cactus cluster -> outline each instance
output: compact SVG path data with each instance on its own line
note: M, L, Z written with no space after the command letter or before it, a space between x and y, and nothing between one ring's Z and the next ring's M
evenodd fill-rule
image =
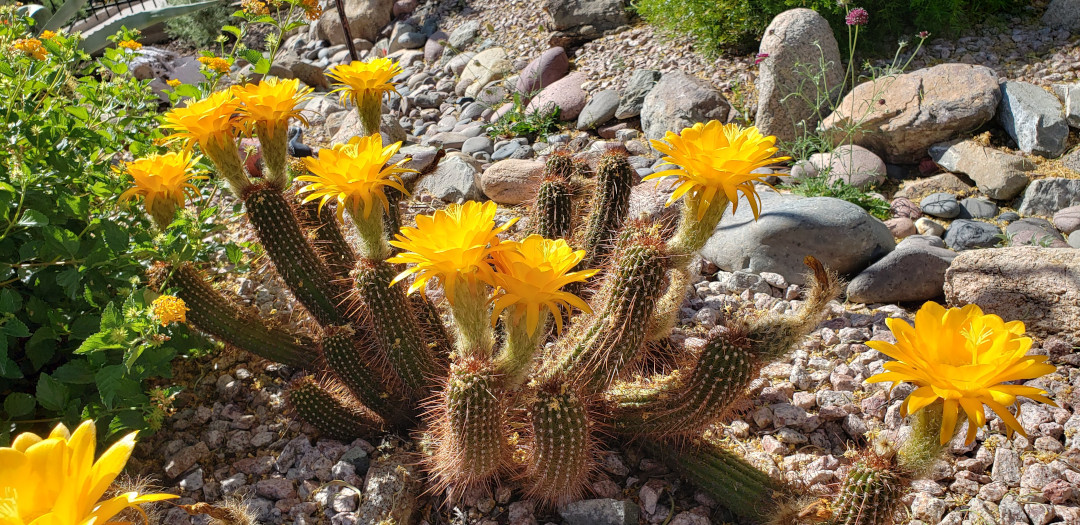
M708 436L709 430L745 393L762 366L781 358L823 319L840 290L838 277L808 256L808 295L794 314L758 313L737 318L706 334L704 344L690 348L669 338L689 283L690 254L700 249L740 191L757 211L757 198L749 172L666 173L676 176L681 213L676 229L629 216L629 196L635 177L624 151L606 151L593 170L564 152L551 155L524 225L515 234L512 221L496 226L494 204L467 203L408 221L396 205L407 194L396 174L410 170L388 162L399 145L385 146L376 134L325 150L319 159L305 159L304 172L294 162L285 177L254 182L233 171L228 180L279 275L314 321L299 334L265 323L214 288L194 265L162 262L155 269L155 286L173 291L186 302L193 325L235 347L309 372L290 386L288 399L295 413L327 435L343 439L393 432L416 437L432 486L453 495L515 477L529 496L545 504L560 505L584 494L602 448L637 443L663 458L747 522L766 522L798 496ZM834 523L869 523L864 516L886 516L908 478L896 461L860 462L831 510ZM707 170L712 164L680 157L688 151L725 151L719 146L678 150L682 140L720 140L722 131L754 154L753 167L775 161L771 139L713 122L667 136L669 159ZM339 221L347 211L360 241L353 245ZM664 366L648 366L646 353L663 347ZM442 287L440 304L433 303L423 290ZM212 160L228 152L218 145Z

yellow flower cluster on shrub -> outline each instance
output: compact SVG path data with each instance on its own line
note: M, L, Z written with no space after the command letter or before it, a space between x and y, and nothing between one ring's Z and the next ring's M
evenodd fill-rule
M177 297L169 295L161 295L152 302L152 311L155 318L164 326L176 322L182 323L186 322L186 313L189 309L184 301Z
M101 500L129 458L135 443L135 433L130 433L109 448L95 462L96 428L93 420L86 420L72 433L62 424L58 425L45 438L29 432L17 435L9 447L0 448L0 523L7 525L39 524L96 525L117 522L109 521L125 509L134 509L147 519L139 504L176 498L169 494L143 494L129 492Z
M140 50L143 46L142 44L136 41L128 39L129 40L124 40L118 43L117 46L118 48L125 49L132 51L136 51Z
M41 41L36 38L24 38L15 40L13 44L13 49L31 57L36 60L44 60L47 56L47 52L42 45Z
M219 57L202 56L197 59L207 69L219 74L225 74L229 73L231 65L227 59Z

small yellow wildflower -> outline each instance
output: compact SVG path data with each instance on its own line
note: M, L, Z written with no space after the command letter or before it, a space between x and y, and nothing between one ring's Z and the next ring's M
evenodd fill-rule
M163 327L174 322L186 323L186 313L189 309L183 300L177 297L169 295L162 295L153 301L152 306L152 310L154 317L158 319Z
M129 39L119 42L117 45L118 48L127 49L127 50L136 51L140 50L143 46L142 44L136 41Z
M42 46L41 41L35 38L27 38L25 39L17 39L13 44L13 48L37 60L43 60L47 57L47 52Z
M310 21L315 21L319 19L323 12L323 9L318 0L301 0L300 7L304 10L306 18Z
M205 56L199 57L198 61L204 65L209 70L221 74L227 74L230 70L231 65L228 60L220 57L212 57Z
M178 87L182 84L180 80L176 79L170 79L165 82L171 87L174 88Z
M40 38L43 39L48 40L53 38L57 35L54 31L48 30L46 30L41 33Z
M269 9L267 5L260 0L243 0L241 5L244 12L254 15L269 15Z

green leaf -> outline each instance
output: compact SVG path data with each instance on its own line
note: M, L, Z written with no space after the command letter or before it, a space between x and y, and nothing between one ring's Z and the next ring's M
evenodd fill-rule
M264 75L269 73L271 66L271 62L264 58L255 63L254 70L255 73Z
M35 370L39 370L55 356L56 352L56 334L52 328L47 326L38 328L26 343L25 346L26 355L30 359Z
M303 21L293 21L288 24L283 28L283 32L286 33L295 29L308 25L308 23Z
M85 121L89 120L89 114L88 110L84 107L80 106L67 106L65 109L66 111L80 120Z
M69 267L56 276L56 283L65 288L69 297L75 298L80 288L79 284L81 279L79 269L74 267Z
M254 49L247 48L242 50L239 54L246 60L251 64L255 64L264 59L262 53Z
M52 377L46 373L41 373L36 388L36 397L41 406L51 411L60 411L64 409L69 395L69 390L67 386Z
M197 86L189 84L182 84L176 87L173 92L178 96L182 97L199 98L201 95L197 87Z
M33 396L29 394L21 392L15 392L8 395L4 401L4 409L10 419L18 418L29 414L35 409L36 402Z
M116 349L120 349L125 348L121 345L110 341L108 332L100 332L87 338L73 353L83 355L105 350Z
M0 313L14 313L21 309L22 305L22 299L20 294L8 288L4 288L0 293Z
M38 227L48 225L49 221L48 217L36 210L32 209L25 209L18 223L19 226L28 227Z
M126 252L130 243L130 237L126 230L114 222L109 220L103 220L101 223L103 230L106 243L113 252L120 253Z
M106 407L113 408L113 403L121 387L126 371L123 365L112 365L101 368L95 375L95 382L102 400Z
M18 338L30 337L30 333L25 323L23 323L20 319L12 317L7 320L0 328L0 332L7 335Z
M16 75L15 71L11 67L5 59L4 61L0 61L0 73L8 77L15 77Z
M121 311L114 303L110 302L102 312L100 328L101 331L109 331L118 328L122 328L124 325L124 319Z
M68 384L90 384L94 383L94 370L89 361L83 358L77 358L66 363L56 368L52 373L53 377L62 382Z
M229 33L234 35L235 37L240 38L241 36L241 29L235 26L230 25L222 26L221 30Z
M226 245L226 253L229 260L233 265L240 265L243 259L243 253L241 248L237 245L233 243L229 243L231 244Z

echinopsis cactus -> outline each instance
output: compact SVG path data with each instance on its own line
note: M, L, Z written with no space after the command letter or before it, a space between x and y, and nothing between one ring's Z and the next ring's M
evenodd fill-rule
M807 299L796 313L751 315L710 333L700 349L671 344L675 367L642 377L645 346L667 339L685 293L690 255L702 247L726 210L743 193L756 216L760 210L752 170L779 161L773 139L734 125L698 124L653 143L672 167L651 177L672 176L676 189L668 205L681 201L681 216L672 237L664 227L627 217L633 173L623 152L607 152L597 166L595 191L588 204L573 200L582 166L564 153L550 157L527 226L514 235L514 221L497 221L495 203L466 202L402 224L395 204L407 191L399 176L410 170L389 161L401 144L384 146L377 133L320 151L317 158L305 158L303 170L287 169L257 183L236 167L228 141L253 128L266 149L279 147L276 123L244 125L237 116L272 114L295 116L294 105L307 94L293 83L246 86L242 103L226 92L213 95L214 105L197 102L167 117L168 125L211 158L238 198L279 274L315 321L311 334L294 334L260 321L212 288L194 267L186 263L159 264L155 283L186 299L192 324L231 345L312 372L292 385L288 399L299 416L330 436L347 439L383 431L410 432L418 438L433 485L453 494L506 477L519 477L527 495L547 504L562 504L584 494L601 448L615 438L643 443L746 520L766 521L776 502L790 497L792 491L706 437L706 430L740 400L761 367L783 356L820 322L839 291L838 278L810 257ZM855 480L848 500L886 511L904 477L882 467ZM371 111L388 86L364 93L360 84L342 87L343 97L358 104L366 125L377 122ZM148 209L163 229L177 206L175 195L167 208ZM441 287L443 303L435 306L423 291ZM359 242L350 246L341 228L351 222ZM382 79L381 62L356 70ZM732 172L713 157L736 159Z

